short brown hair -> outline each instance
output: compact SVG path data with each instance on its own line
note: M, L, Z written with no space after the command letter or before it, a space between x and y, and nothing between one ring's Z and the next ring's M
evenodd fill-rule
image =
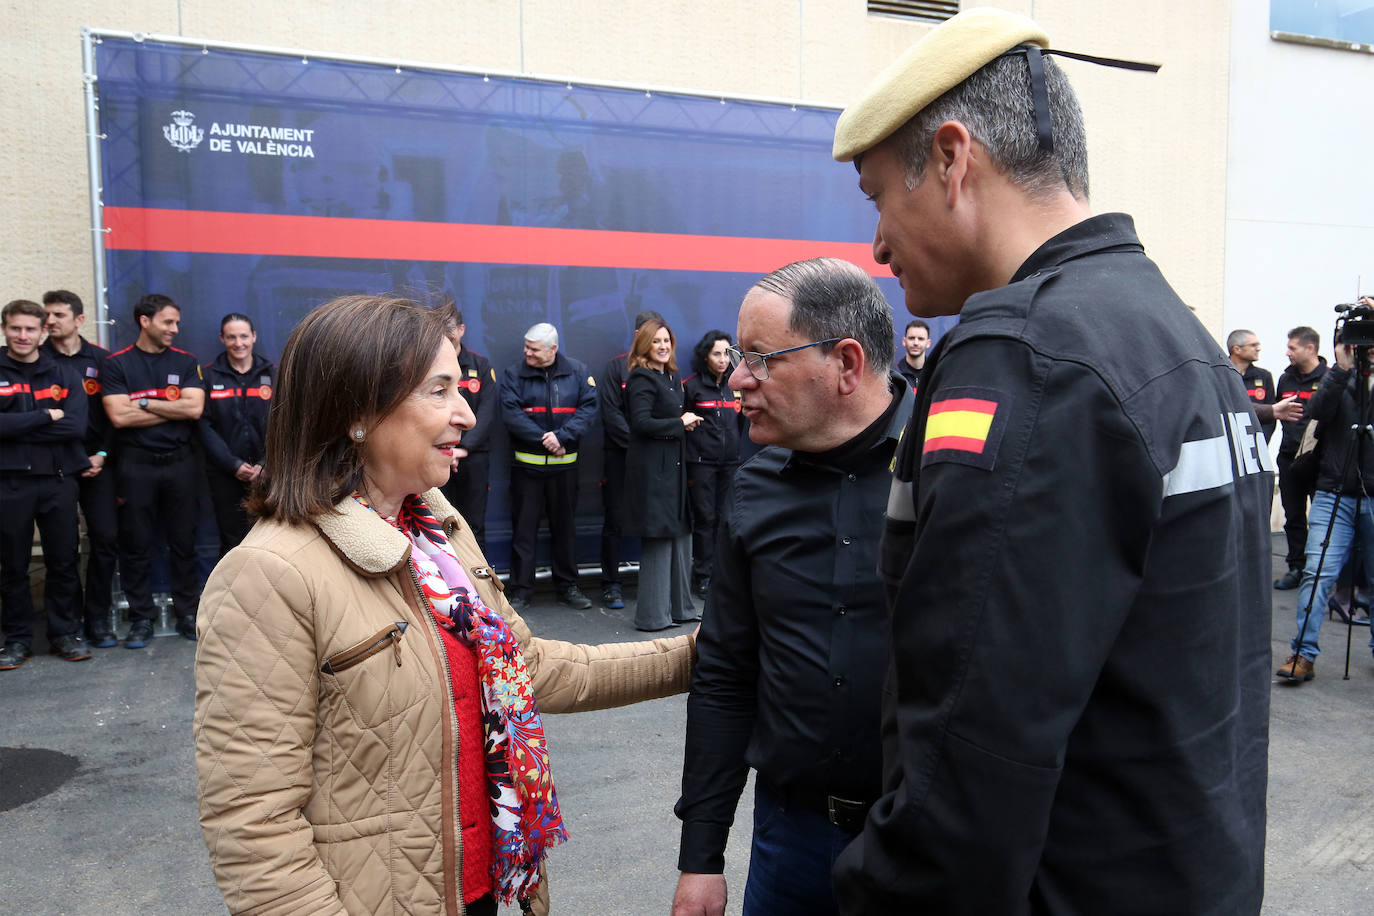
M277 389L269 414L263 470L247 503L250 513L299 525L331 510L335 504L362 486L364 469L361 444L350 432L359 424L369 433L423 381L446 337L446 315L401 298L350 295L319 306L305 317L288 338L280 360Z
M667 363L667 369L672 372L676 372L678 367L675 360L676 348L676 339L670 327L660 319L655 320L651 319L640 326L635 333L631 349L628 355L627 366L630 371L638 367L656 369L649 357L652 339L660 328L668 332L672 346L672 350Z
M15 299L6 304L0 312L0 324L8 324L12 317L21 315L38 318L41 326L46 319L46 314L42 306L29 300Z

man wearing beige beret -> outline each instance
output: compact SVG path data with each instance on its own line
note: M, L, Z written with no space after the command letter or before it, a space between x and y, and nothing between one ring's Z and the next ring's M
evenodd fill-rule
M892 594L893 671L884 723L885 792L834 869L835 894L843 914L1257 914L1262 900L1270 643L1268 519L1274 469L1238 374L1145 254L1128 215L1090 211L1083 119L1072 89L1051 54L1136 70L1153 67L1060 52L1032 20L995 9L973 9L936 28L887 69L838 120L833 155L858 166L860 187L878 209L873 255L899 278L912 314L961 316L929 356L914 415L902 442L882 555ZM1141 78L1091 70L1106 80Z

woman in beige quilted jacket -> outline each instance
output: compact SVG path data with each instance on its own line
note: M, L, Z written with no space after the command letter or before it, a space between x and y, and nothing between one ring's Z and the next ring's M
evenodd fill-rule
M444 316L396 299L349 297L319 307L297 326L284 350L269 424L264 472L249 502L259 521L245 540L219 563L206 586L199 616L195 731L200 817L214 872L231 913L495 913L498 900L548 912L542 867L546 851L565 837L539 713L599 709L685 691L694 651L691 636L593 647L536 638L509 605L468 528L435 488L445 482L462 434L475 421L457 387L461 380L454 348L445 338Z

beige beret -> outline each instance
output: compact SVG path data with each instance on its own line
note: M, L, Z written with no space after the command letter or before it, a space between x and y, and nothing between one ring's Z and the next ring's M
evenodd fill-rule
M980 7L959 13L924 36L874 80L857 101L845 108L837 123L832 152L837 161L851 161L889 136L923 108L1007 51L1020 45L1035 44L1048 49L1049 37L1032 19L996 8Z

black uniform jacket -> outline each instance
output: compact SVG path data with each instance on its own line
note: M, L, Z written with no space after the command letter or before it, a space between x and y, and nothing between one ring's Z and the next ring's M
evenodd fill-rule
M1308 403L1319 387L1328 367L1324 357L1318 357L1318 366L1308 373L1301 373L1291 364L1280 376L1277 385L1276 397L1281 398L1294 393L1304 408L1304 416L1298 420L1281 422L1282 429L1279 456L1283 458L1292 458L1296 453L1301 443L1309 417L1307 410Z
M629 428L625 410L625 396L628 352L609 359L598 387L604 447L625 449L629 447Z
M874 443L857 452L844 446L820 456L769 446L738 467L725 505L689 697L681 797L674 810L683 823L678 867L685 872L722 873L729 828L750 767L783 789L871 802L879 795L881 778L880 695L888 660L888 614L875 563L879 532L876 521L887 499L891 459L914 400L902 379L890 377L893 402L872 428L855 439Z
M904 378L909 386L913 394L918 393L921 378L925 368L925 363L920 370L911 367L904 357L899 359L894 366L894 370Z
M1087 219L1049 240L1022 265L1007 286L972 296L931 357L902 453L917 460L914 547L892 610L894 678L884 712L885 794L835 868L836 890L844 913L1075 914L1256 914L1262 900L1271 619L1269 590L1271 463L1238 373L1145 255L1127 215L1109 214Z
M199 433L211 466L219 472L232 476L242 463L261 464L265 449L266 426L275 384L275 370L270 360L255 353L249 370L241 374L235 371L229 363L227 353L221 352L214 361L203 367L204 382L207 388L205 407L198 424Z
M1264 404L1273 405L1276 401L1275 388L1272 376L1268 371L1252 364L1243 375L1243 383L1247 394L1255 405ZM1267 444L1275 428L1275 421L1260 424Z
M470 454L490 451L491 431L496 419L496 411L498 396L494 371L487 357L465 348L458 356L462 377L459 382L460 391L475 416L475 426L462 434L461 444Z
M1318 490L1354 495L1361 493L1361 475L1367 491L1374 492L1374 444L1366 439L1357 463L1352 447L1356 438L1351 428L1355 423L1369 424L1374 416L1374 393L1366 392L1364 418L1358 421L1357 390L1357 374L1338 365L1330 368L1308 403L1304 416L1319 424L1317 432L1321 453L1316 486Z
M502 414L511 443L515 463L525 467L556 469L574 464L581 439L595 420L597 411L597 396L595 383L584 364L559 352L550 367L536 368L523 362L504 370L500 393ZM545 431L554 431L567 454L560 459L548 453L540 441Z
M112 428L103 405L101 377L105 361L111 355L106 349L83 339L81 347L76 353L69 356L58 351L50 338L40 345L40 349L51 357L60 365L65 365L80 378L82 387L87 396L88 416L87 428L83 446L88 456L104 451L109 455L113 450Z
M631 439L626 456L625 490L629 497L626 501L625 533L641 537L675 537L691 531L686 499L685 428L681 419L684 409L684 388L676 372L662 372L638 366L627 376L626 407Z
M739 461L739 444L741 422L739 401L736 392L728 386L729 371L716 380L710 373L695 373L682 381L686 397L686 409L702 417L703 421L698 427L688 433L686 439L687 462L726 465L736 465Z
M87 428L87 397L77 376L68 367L60 365L40 348L36 362L23 363L12 360L7 347L0 349L0 471L11 473L46 474L73 474L91 467L82 442ZM53 422L49 409L62 409L64 417Z

